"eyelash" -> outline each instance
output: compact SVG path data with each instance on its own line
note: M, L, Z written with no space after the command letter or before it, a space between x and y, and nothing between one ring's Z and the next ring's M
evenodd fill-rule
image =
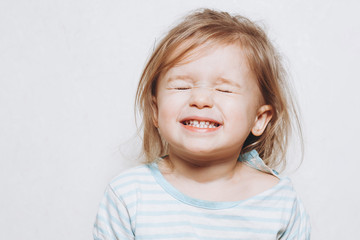
M190 87L176 87L178 88L174 88L174 90L182 91L189 90L192 88ZM234 92L230 90L226 90L217 88L218 89L214 89L217 91L223 93L232 93Z
M221 89L217 89L215 90L223 93L234 93L232 91L228 90Z
M189 87L181 87L177 88L173 88L176 90L188 90L191 88Z

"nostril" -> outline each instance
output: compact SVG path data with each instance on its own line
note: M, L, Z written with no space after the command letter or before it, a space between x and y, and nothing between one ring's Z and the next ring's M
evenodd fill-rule
M190 104L191 107L196 107L200 109L205 108L210 108L214 105L206 103L201 103L197 102L197 103Z
M198 93L200 94L193 94L190 100L189 105L193 107L202 108L211 108L213 105L213 99L211 95L212 94L206 93L208 94L202 93L203 94Z

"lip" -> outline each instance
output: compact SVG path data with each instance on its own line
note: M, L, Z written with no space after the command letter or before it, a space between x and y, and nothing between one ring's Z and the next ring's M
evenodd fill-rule
M221 122L211 118L206 117L194 116L190 116L180 120L180 123L184 128L193 132L202 133L206 133L213 132L218 130L222 127L222 123ZM203 121L214 123L218 125L217 127L213 128L200 128L188 125L183 124L183 122L188 121L190 120Z

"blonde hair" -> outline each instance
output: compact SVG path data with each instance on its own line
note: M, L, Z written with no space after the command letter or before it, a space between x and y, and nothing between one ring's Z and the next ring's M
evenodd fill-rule
M188 57L194 50L205 44L238 44L243 50L250 66L258 81L258 85L265 102L273 107L274 111L273 116L262 136L256 137L250 133L243 146L242 153L256 149L260 156L269 167L275 168L280 166L285 167L288 144L292 129L297 129L302 147L301 128L295 103L286 80L287 76L279 55L261 27L243 16L232 16L225 12L220 12L208 9L200 9L186 16L183 21L168 32L153 52L141 76L136 95L136 106L142 116L143 140L143 152L145 156L146 162L153 162L157 157L167 155L168 147L161 137L153 121L153 111L156 107L153 100L156 95L156 87L159 76Z

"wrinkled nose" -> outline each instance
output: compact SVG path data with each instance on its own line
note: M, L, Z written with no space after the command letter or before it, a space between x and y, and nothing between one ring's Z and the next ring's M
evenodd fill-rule
M191 107L195 107L200 109L207 108L212 108L214 103L213 97L213 93L212 89L206 88L195 88L191 90L191 95L189 104Z

